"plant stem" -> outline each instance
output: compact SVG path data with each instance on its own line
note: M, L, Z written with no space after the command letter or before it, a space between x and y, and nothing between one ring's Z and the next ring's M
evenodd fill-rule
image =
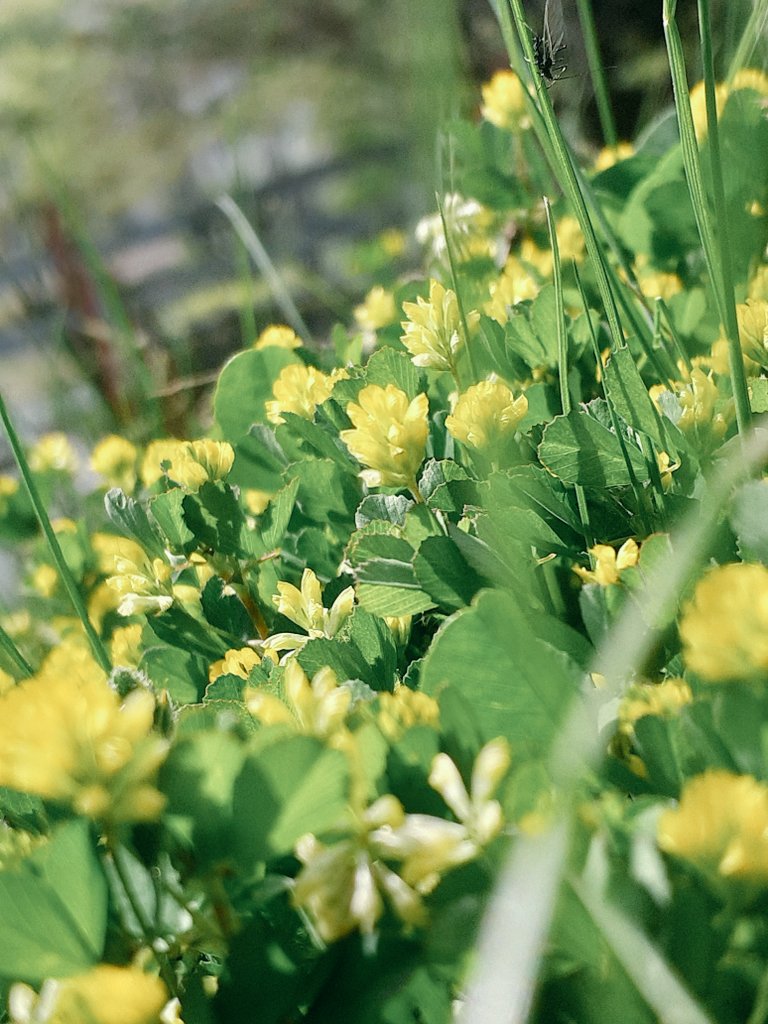
M577 0L577 7L586 49L588 63L594 90L598 113L604 140L606 146L612 148L617 145L618 139L603 66L599 49L599 44L590 0Z
M739 433L743 436L749 427L751 412L736 319L732 282L730 278L730 255L724 252L725 242L718 247L710 213L690 104L682 43L675 19L676 0L664 0L663 23L672 77L686 178L718 313L728 342L731 381ZM712 167L717 166L716 174L721 174L718 148L713 69L711 64L711 49L707 47L710 60L704 67L709 133L715 132L715 142L709 141ZM715 198L720 231L725 230L725 206L722 191ZM702 44L710 33L708 20L701 24Z
M34 674L34 670L12 639L2 626L0 626L0 647L13 662L26 678Z
M71 571L67 564L36 484L18 436L11 420L3 397L0 394L0 418L4 424L15 459L40 526L48 545L52 558L75 611L81 621L96 661L106 673L110 673L112 668L110 660L102 641L91 622L83 600Z

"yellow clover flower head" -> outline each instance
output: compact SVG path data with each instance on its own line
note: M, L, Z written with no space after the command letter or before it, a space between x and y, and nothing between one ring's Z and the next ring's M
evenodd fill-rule
M253 345L253 349L260 350L270 347L275 347L290 350L294 350L302 346L302 342L293 329L286 325L268 325L261 333Z
M403 302L403 311L408 319L401 324L404 331L401 339L416 366L454 372L457 352L465 342L457 297L455 293L435 280L430 280L429 300L419 296L416 303ZM479 313L471 310L466 317L468 330L472 330L479 321Z
M446 428L453 437L471 448L483 450L501 444L512 438L520 422L528 411L528 400L524 394L516 398L508 386L499 380L487 380L471 386L458 398L452 414L446 418Z
M359 328L365 331L374 332L394 322L397 316L397 309L393 293L380 286L374 286L367 294L363 302L354 308L354 318Z
M127 1024L158 1024L162 1010L169 999L169 993L160 979L136 968L99 964L86 973L59 979L49 979L44 982L39 994L23 982L14 984L9 992L9 1011L12 1024Z
M137 623L117 628L113 631L110 641L110 654L113 665L124 667L138 667L143 653L141 645L142 626Z
M61 432L51 432L41 437L30 450L28 457L30 467L33 471L40 472L55 471L69 473L74 473L77 468L78 462L77 456L71 443L65 434Z
M284 679L284 700L257 688L247 688L245 695L246 706L253 716L264 724L289 724L299 732L323 740L329 740L342 731L352 700L352 690L347 686L340 686L334 671L327 667L321 668L310 680L296 660L292 659L286 664Z
M136 483L136 465L138 454L136 447L128 440L118 435L108 435L95 446L91 454L90 465L93 470L104 478L109 487L119 487L126 492L132 491Z
M172 463L174 455L178 453L179 441L172 439L161 439L150 442L146 448L140 469L140 477L144 487L150 487L163 478L169 465Z
M498 280L492 283L489 290L490 298L484 307L484 312L497 322L503 326L507 323L511 310L521 302L535 298L540 290L540 284L517 256L509 256ZM551 270L551 254L548 254L547 263Z
M264 648L267 652L299 650L310 638L325 637L332 640L352 611L354 604L354 587L347 587L337 597L329 610L324 607L320 582L313 571L307 568L303 572L299 589L286 581L277 583L278 594L273 596L273 602L280 613L305 630L306 634L284 633L273 634L264 641Z
M768 365L768 299L749 299L744 303L739 303L736 308L741 348L747 357L762 366Z
M598 155L595 161L594 168L595 172L601 172L629 158L635 154L633 143L622 141L613 146L608 146L603 148Z
M90 655L80 647L64 644L49 654L39 672L0 696L0 747L5 751L0 768L0 784L71 806L75 812L109 824L154 820L162 809L165 800L153 785L154 777L167 752L167 742L151 732L155 708L154 696L146 689L133 690L122 702Z
M402 806L396 798L389 794L381 797L359 815L353 832L349 837L327 846L312 835L303 836L297 843L295 853L304 866L295 881L293 893L294 904L307 910L325 942L334 942L357 929L364 936L371 937L384 910L384 896L400 920L410 926L424 924L426 914L420 894L382 861L382 855L387 856L386 839L401 825L405 818Z
M637 683L629 687L621 701L618 714L619 730L627 734L631 734L634 723L641 718L649 715L663 718L674 717L683 707L692 702L693 698L689 685L682 678L670 678L658 683Z
M10 506L10 499L19 491L19 480L4 474L0 474L0 516L7 516Z
M768 881L768 786L748 775L739 775L717 769L707 771L686 782L678 807L667 810L660 818L657 828L657 841L663 851L691 862L706 874L765 886Z
M735 563L716 567L707 572L697 584L692 600L684 607L679 629L683 645L683 655L686 665L705 681L714 682L764 677L768 671L768 568L758 564Z
M239 649L230 649L225 653L224 658L211 664L208 675L210 683L223 675L232 674L246 680L250 676L251 669L261 664L261 656L252 648L247 646Z
M426 394L420 393L410 402L406 393L392 384L383 387L369 384L360 391L357 402L348 403L346 411L355 428L341 431L340 436L352 455L366 468L360 474L365 483L370 487L387 486L410 489L417 493L416 475L425 456L428 433L428 400Z
M309 420L313 419L317 406L326 401L330 396L338 376L326 375L316 368L302 363L298 363L284 367L273 386L273 399L266 401L267 418L274 424L285 423L282 413L288 412Z
M378 693L378 710L377 721L381 730L390 740L395 741L409 728L420 725L426 725L437 728L439 721L439 705L434 698L420 691L411 689L403 684L397 684L393 693L384 692Z
M594 569L588 569L578 566L573 566L573 571L586 583L591 583L606 587L620 582L620 575L623 570L636 566L638 562L640 549L635 540L631 538L622 544L618 551L609 545L599 544L589 548L589 553L593 556L595 563Z
M482 99L481 114L484 119L497 127L516 132L529 128L531 123L527 107L524 87L516 72L507 69L497 71L488 82L482 86Z
M206 482L215 482L225 479L232 467L234 460L234 450L228 442L221 442L208 439L180 442L170 458L170 465L166 472L172 481L190 492L197 492Z
M148 614L166 611L173 602L173 593L171 581L172 569L163 559L156 558L151 561L142 553L142 558L137 561L121 556L115 558L115 574L107 579L107 584L121 599L117 610L120 615Z
M763 264L756 269L748 284L748 299L757 299L768 300L768 264Z
M54 567L48 564L44 563L35 568L32 574L31 580L31 584L34 590L43 597L48 598L52 597L58 586L58 573Z

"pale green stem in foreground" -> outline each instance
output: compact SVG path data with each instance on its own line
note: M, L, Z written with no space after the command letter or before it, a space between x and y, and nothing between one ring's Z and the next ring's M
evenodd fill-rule
M40 526L49 548L54 563L76 613L80 619L91 647L95 659L106 673L110 673L112 667L106 650L91 621L76 582L66 561L39 492L18 436L9 415L4 399L0 396L0 417L5 427L14 456Z
M535 989L540 956L545 946L557 893L567 869L568 848L567 837L577 789L586 772L599 761L604 749L604 728L616 714L610 711L634 673L644 662L674 617L680 597L703 560L720 525L723 508L735 486L748 479L768 461L768 428L752 430L729 460L722 460L695 512L671 536L675 557L653 566L635 601L626 602L615 625L603 640L590 670L605 676L605 686L575 698L549 758L549 776L561 792L560 811L544 834L518 836L492 899L480 933L476 972L470 983L461 1024L525 1024ZM569 880L648 1006L663 1009L659 1019L670 1024L708 1024L709 1018L671 972L651 942L616 907L601 911L596 901L606 904L588 871L582 881Z
M616 146L618 139L599 47L598 39L590 0L577 0L577 7L586 49L588 63L594 90L598 113L605 145L612 148Z
M669 58L687 182L713 293L716 301L719 317L728 341L729 363L738 430L743 435L750 423L751 413L742 353L740 345L731 277L727 235L717 244L704 183L700 155L692 118L681 38L674 17L677 0L664 0L663 23ZM714 80L711 61L704 66L710 152L712 163L715 205L720 231L725 232L725 210L717 135L716 112L714 108ZM702 40L709 32L708 23L701 26Z
M240 208L231 196L225 195L217 200L216 204L228 219L243 244L267 283L277 304L291 327L306 341L312 341L311 334L291 296L288 289L274 265L262 242Z
M540 112L540 118L534 117L534 125L542 125L546 135L541 141L546 151L551 153L557 175L580 225L603 303L613 343L617 348L623 345L623 334L613 291L606 262L592 222L571 156L553 109L552 103L541 76L535 73L533 79L537 102L532 106ZM535 59L530 32L526 24L521 0L508 0L525 57L531 68L535 68Z

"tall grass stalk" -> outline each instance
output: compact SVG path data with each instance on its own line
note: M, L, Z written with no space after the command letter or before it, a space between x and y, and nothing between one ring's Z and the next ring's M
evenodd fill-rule
M72 573L65 559L44 504L38 490L30 467L2 396L0 394L0 417L5 427L13 454L40 526L49 548L54 563L74 609L82 624L96 661L106 673L110 673L112 668L109 656L89 617L84 602Z
M749 18L729 66L727 78L729 82L736 73L751 60L759 42L765 43L768 26L768 0L754 0Z
M598 114L605 144L609 147L616 147L618 140L617 133L603 66L595 24L590 0L577 0L577 8L586 50L588 64L594 91Z
M564 840L581 781L604 754L604 729L616 712L610 712L635 672L643 666L663 632L673 619L682 594L703 562L720 525L724 506L735 488L768 462L768 429L751 430L729 460L722 459L697 509L672 533L672 557L653 566L635 600L626 602L617 622L602 641L590 669L604 677L604 686L575 697L549 757L549 774L560 793L559 808L545 834L517 837L481 928L477 971L470 983L462 1024L525 1024L555 900L566 871L568 845ZM708 1019L682 986L675 986L676 997L661 1020L691 1024L704 1024ZM614 907L610 922L600 925L604 936L620 963L626 959L628 937L617 933L611 922L627 923ZM648 1005L655 1005L656 973L631 978ZM512 933L508 927L518 906L531 915ZM653 953L666 975L672 973L656 949L643 938L645 957ZM504 1009L496 1014L486 1013L486 1007ZM539 906L548 912L537 914Z
M542 126L546 139L540 138L546 152L550 152L555 163L553 168L579 222L584 238L604 307L613 343L618 348L623 346L624 342L614 291L609 274L608 266L596 234L578 178L570 152L555 115L551 100L543 80L539 73L533 73L533 80L536 102L532 105L539 112L540 118L534 117L534 127ZM526 62L535 70L536 64L530 31L526 23L521 0L508 0Z
M2 626L0 626L0 648L14 664L24 677L28 677L32 675L34 671L32 667L22 653Z
M217 200L216 204L229 221L256 266L264 278L286 321L306 343L312 343L312 335L301 315L287 287L254 229L245 216L243 212L231 196L225 194Z
M705 9L706 19L700 23L702 46L706 43L704 70L711 167L713 178L715 213L720 231L715 233L704 181L701 159L692 117L682 43L675 19L676 0L664 0L663 23L673 84L686 177L712 289L728 343L729 365L738 429L742 437L750 425L751 412L739 338L730 268L725 208L717 133L717 125L708 8ZM719 181L719 189L715 181L715 175Z

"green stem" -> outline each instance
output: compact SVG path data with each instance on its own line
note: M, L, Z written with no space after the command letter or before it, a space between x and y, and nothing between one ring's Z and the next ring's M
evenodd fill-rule
M765 39L766 23L768 23L768 5L762 0L756 0L753 5L752 11L728 70L728 82L732 79L736 72L746 65L751 58L758 42Z
M728 343L731 380L739 433L743 436L749 427L751 412L736 319L732 283L730 279L730 256L725 256L722 246L718 249L704 183L700 157L691 111L682 43L675 19L676 0L664 0L663 24L667 46L680 132L682 152L687 182L712 289ZM715 135L714 149L710 148L712 166L719 163L716 110L714 106L714 79L711 61L704 68L709 137L709 145L713 148L712 131ZM725 210L723 193L715 196L720 231L725 229ZM702 40L710 34L708 21L701 26Z
M545 137L540 139L546 152L551 153L554 163L554 169L578 220L585 239L586 247L592 263L598 288L603 302L611 336L616 347L623 346L623 333L605 259L598 241L571 155L554 112L551 99L540 75L534 73L533 80L536 98L533 108L539 116L534 115L534 126L543 126ZM536 67L531 35L526 23L521 0L508 0L525 57L531 69Z
M612 148L617 145L618 139L603 66L599 49L599 44L590 0L577 0L577 7L586 49L588 63L605 145Z
M154 929L134 891L130 879L123 863L121 849L119 844L109 842L109 859L128 903L136 919L146 944L152 951L157 961L160 975L172 996L179 994L175 975L171 964L166 955L155 948L156 935Z
M14 456L40 526L48 545L54 563L76 613L81 621L96 661L106 673L111 672L111 662L102 641L91 622L83 600L71 571L67 564L36 484L18 436L11 420L3 397L0 394L0 417L5 427Z
M450 240L442 202L438 194L436 198L445 240L453 289L456 295L470 372L472 379L471 383L475 383L477 379L477 372L474 361L473 350L469 334L468 324L458 282L458 274L451 240ZM454 377L460 392L461 388L458 378L458 372L455 372Z
M543 198L553 259L553 274L555 293L557 333L558 367L559 388L563 414L567 416L572 409L568 380L568 339L565 318L562 277L562 270L559 251L559 246L553 220L550 201L545 195ZM586 543L589 547L591 536L588 506L583 487L577 483L574 487L580 520Z
M0 626L0 647L4 652L13 662L25 677L29 677L34 674L34 670L30 664L18 648L12 639L2 626Z

